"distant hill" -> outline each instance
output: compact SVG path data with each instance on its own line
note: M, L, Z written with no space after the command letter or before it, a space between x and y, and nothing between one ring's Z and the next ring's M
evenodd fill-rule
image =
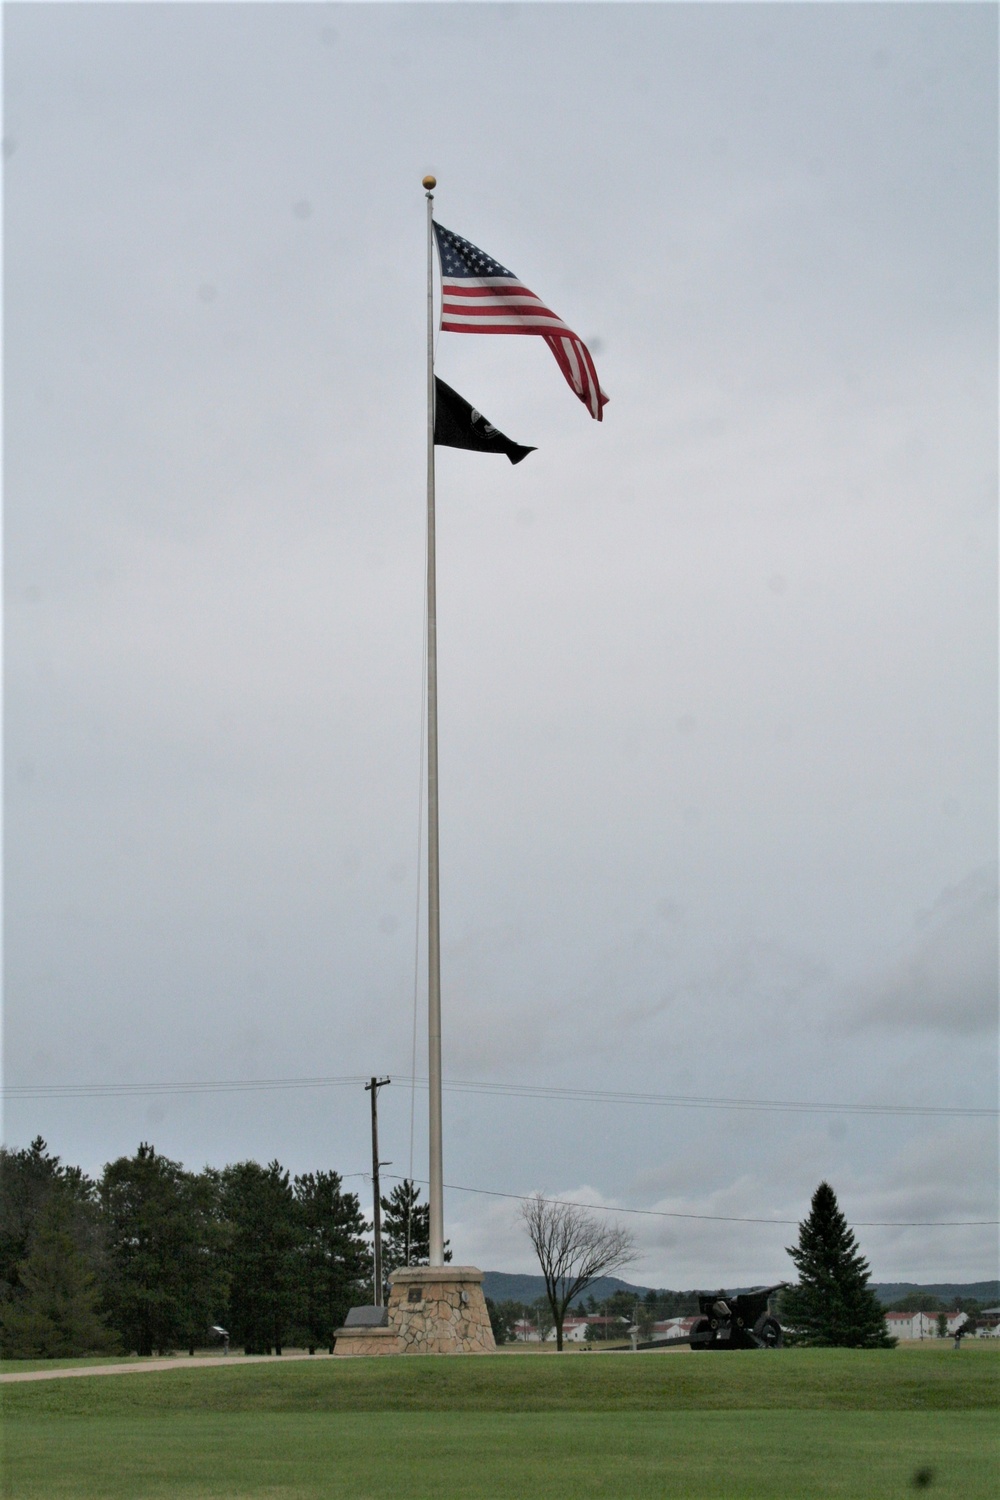
M928 1284L894 1283L876 1285L874 1289L882 1304L894 1302L915 1292L931 1295L946 1303L951 1303L957 1298L974 1299L984 1305L996 1306L1000 1300L1000 1281L994 1280L966 1284L952 1283Z
M1000 1280L969 1283L944 1283L930 1284L896 1283L873 1284L873 1289L882 1304L886 1305L914 1292L926 1293L944 1302L951 1302L956 1298L975 1299L986 1305L1000 1305ZM511 1300L529 1304L545 1295L544 1279L539 1275L516 1274L492 1271L484 1273L483 1294L495 1301ZM600 1303L616 1291L623 1290L641 1299L651 1290L664 1292L668 1289L633 1285L615 1277L603 1277L592 1284L585 1295ZM715 1289L705 1285L700 1290ZM728 1287L733 1292L741 1288Z
M515 1274L491 1271L484 1273L483 1284L484 1295L495 1301L512 1300L525 1303L531 1303L545 1295L545 1284L541 1275ZM601 1277L590 1286L585 1295L592 1296L600 1302L611 1296L616 1290L626 1290L640 1297L645 1295L647 1288L635 1287L616 1277Z

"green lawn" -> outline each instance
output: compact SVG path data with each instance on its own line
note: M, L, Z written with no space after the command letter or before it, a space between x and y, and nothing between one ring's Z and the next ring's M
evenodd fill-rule
M695 1355L678 1351L647 1354L596 1354L591 1356L415 1357L281 1362L199 1368L195 1361L179 1360L171 1371L0 1386L5 1416L100 1417L190 1413L433 1412L566 1412L700 1410L968 1411L1000 1405L1000 1350L981 1344L957 1350L936 1344L886 1351L800 1350Z
M5 1468L5 1495L30 1500L88 1497L283 1497L343 1496L347 1500L418 1500L435 1495L473 1500L522 1500L522 1496L574 1497L716 1497L720 1500L788 1500L907 1496L919 1469L933 1470L933 1495L964 1500L994 1500L998 1475L981 1450L990 1436L983 1418L967 1413L921 1417L913 1413L652 1413L435 1413L432 1420L418 1413L219 1415L104 1420L92 1418L58 1424L33 1420L12 1433Z
M306 1361L26 1383L1 1387L6 1443L3 1493L7 1500L224 1497L228 1500L319 1500L319 1496L358 1500L503 1500L507 1497L721 1500L878 1500L915 1495L921 1474L931 1499L993 1500L1000 1479L996 1411L1000 1389L1000 1350L931 1348L872 1353L797 1350L695 1357L679 1354L552 1359L525 1357Z

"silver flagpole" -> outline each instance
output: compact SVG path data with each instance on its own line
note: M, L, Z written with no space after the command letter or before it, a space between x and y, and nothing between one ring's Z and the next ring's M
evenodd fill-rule
M433 285L433 191L437 180L432 176L423 177L427 203L427 397L428 417L427 450L427 706L428 834L428 952L429 974L428 1007L429 1071L429 1265L435 1267L444 1265L442 1115L439 876L437 698L434 415L435 411Z

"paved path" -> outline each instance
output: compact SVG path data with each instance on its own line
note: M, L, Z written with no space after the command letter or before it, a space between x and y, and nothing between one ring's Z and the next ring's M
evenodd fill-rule
M89 1365L25 1371L0 1374L0 1383L45 1380L64 1378L125 1374L182 1369L189 1370L220 1366L241 1365L266 1362L273 1363L305 1359L331 1359L327 1353L312 1355L297 1352L278 1356L223 1356L153 1359L119 1364Z

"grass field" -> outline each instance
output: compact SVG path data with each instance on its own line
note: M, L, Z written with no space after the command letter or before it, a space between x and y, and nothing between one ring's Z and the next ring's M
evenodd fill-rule
M597 1355L590 1358L416 1358L264 1364L37 1382L2 1387L5 1443L3 1494L11 1500L182 1497L375 1500L504 1500L529 1496L682 1500L883 1500L924 1492L939 1499L992 1500L1000 1488L997 1411L1000 1395L1000 1351L979 1345L954 1351L948 1346L876 1352L790 1350L697 1358L681 1354Z

